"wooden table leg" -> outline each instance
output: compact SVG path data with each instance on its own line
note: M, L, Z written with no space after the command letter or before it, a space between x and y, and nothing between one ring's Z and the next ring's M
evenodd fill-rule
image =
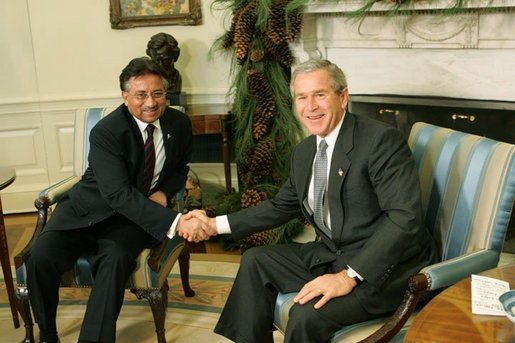
M8 249L7 238L5 230L5 226L3 214L2 204L0 198L0 258L5 282L10 306L14 325L15 328L19 328L20 326L18 314L15 303L15 299L14 286L11 269Z
M223 150L223 156L224 170L226 185L226 189L228 193L232 192L231 164L231 149L230 145L231 127L230 118L226 118L222 120L222 128Z

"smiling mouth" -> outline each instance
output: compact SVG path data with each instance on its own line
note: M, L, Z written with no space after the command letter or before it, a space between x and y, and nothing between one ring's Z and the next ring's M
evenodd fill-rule
M307 116L307 118L310 120L317 120L322 118L323 116L324 118L324 114L312 114Z

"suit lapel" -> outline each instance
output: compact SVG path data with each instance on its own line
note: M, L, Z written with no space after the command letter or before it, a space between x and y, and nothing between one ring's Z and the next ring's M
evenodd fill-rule
M300 187L299 187L303 192L301 201L307 200L308 192L311 179L312 175L312 165L315 157L316 151L316 136L313 135L307 138L308 141L306 145L308 147L300 152L300 156L297 162L297 166L296 170L299 170L298 178ZM308 212L313 212L310 208Z
M347 113L342 124L333 152L329 173L328 188L328 197L331 219L331 225L333 238L341 237L341 227L342 229L345 214L342 199L342 188L349 169L351 165L351 161L348 155L352 149L354 140L353 136L354 132L355 118L351 113Z

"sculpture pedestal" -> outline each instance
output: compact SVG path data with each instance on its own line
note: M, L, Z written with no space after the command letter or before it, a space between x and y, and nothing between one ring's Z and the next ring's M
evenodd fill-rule
M167 93L167 99L168 105L173 106L182 106L186 111L187 104L186 99L186 95L185 91L180 93Z

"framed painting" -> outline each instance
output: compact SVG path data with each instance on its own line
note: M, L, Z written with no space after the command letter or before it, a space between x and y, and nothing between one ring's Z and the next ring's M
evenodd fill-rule
M110 20L112 29L124 29L145 26L172 25L197 25L201 23L201 13L200 0L110 0Z

